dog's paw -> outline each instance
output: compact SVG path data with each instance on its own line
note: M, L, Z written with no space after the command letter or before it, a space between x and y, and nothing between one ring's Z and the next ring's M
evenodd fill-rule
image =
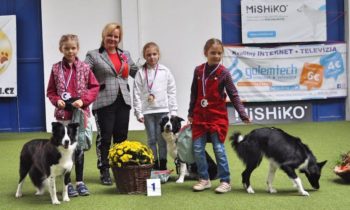
M68 197L63 197L63 201L65 202L69 202L70 200L71 199L67 196Z
M299 193L303 196L309 196L309 193L306 191L302 191Z
M255 192L251 186L248 186L250 187L246 188L247 193L252 194L256 193Z
M44 192L44 189L39 190L41 189L37 189L36 193L35 194L36 196L40 196L44 194L45 190Z
M15 197L18 198L22 197L22 192L16 192Z
M179 178L176 182L177 183L184 183L184 179Z
M268 192L272 194L275 193L277 193L277 190L271 187L267 189Z
M61 204L62 203L58 200L54 200L53 199L52 204L57 205Z

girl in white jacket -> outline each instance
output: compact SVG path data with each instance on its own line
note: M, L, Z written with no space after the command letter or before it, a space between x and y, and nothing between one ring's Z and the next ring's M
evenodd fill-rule
M148 146L151 148L155 158L154 170L166 170L167 156L167 152L166 143L161 134L159 124L161 118L169 113L173 116L177 116L176 84L173 76L169 69L163 65L158 63L160 56L159 46L153 42L148 42L143 48L143 55L146 61L142 68L137 73L135 77L133 91L133 106L135 110L135 115L138 121L145 124L145 126L148 138Z

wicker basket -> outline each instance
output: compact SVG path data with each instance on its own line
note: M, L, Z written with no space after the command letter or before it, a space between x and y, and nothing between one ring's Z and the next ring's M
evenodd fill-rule
M147 189L146 183L146 179L149 179L150 177L153 164L148 164L144 165L133 165L122 167L112 167L112 169L114 177L116 183L117 191L118 192L122 194L141 194L146 193Z
M334 171L335 174L342 178L345 182L350 183L350 168L349 168L345 170L344 169L340 169L340 166L335 166Z

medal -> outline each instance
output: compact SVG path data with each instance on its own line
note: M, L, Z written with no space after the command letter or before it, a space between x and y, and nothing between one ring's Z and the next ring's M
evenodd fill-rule
M207 99L205 99L206 93L205 88L206 90L206 84L210 76L215 73L218 68L219 68L220 64L218 64L213 71L209 74L207 78L205 80L205 65L204 65L202 77L202 86L203 96L204 98L200 101L201 107L205 108L205 107L209 106L207 105L209 104ZM217 80L217 77L214 77L214 80Z
M70 93L68 91L67 93L68 86L70 82L72 75L72 69L70 69L70 73L69 74L68 79L66 82L64 75L64 73L62 65L63 61L62 60L60 67L61 71L63 75L62 77L63 77L64 86L65 90L66 91L62 92L61 97L62 100L66 101L70 99L72 97Z
M149 94L148 97L148 101L149 103L153 103L155 99L155 96L153 94Z
M208 106L208 100L206 99L202 99L201 102L201 106L204 108Z
M148 74L147 69L147 67L145 67L145 74L148 90L149 94L147 100L150 104L154 103L155 99L155 95L152 92L152 88L157 74L158 68L158 63L156 67L156 68L152 82L149 82Z
M63 92L61 95L62 100L64 100L65 101L70 99L71 98L71 94L68 92Z

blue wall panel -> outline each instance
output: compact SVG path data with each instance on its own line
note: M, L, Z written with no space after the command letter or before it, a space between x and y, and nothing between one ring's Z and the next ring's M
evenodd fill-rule
M16 15L17 25L17 74L18 98L4 98L0 97L0 131L45 131L45 115L44 92L44 82L42 54L41 8L41 0L0 0L0 15Z

